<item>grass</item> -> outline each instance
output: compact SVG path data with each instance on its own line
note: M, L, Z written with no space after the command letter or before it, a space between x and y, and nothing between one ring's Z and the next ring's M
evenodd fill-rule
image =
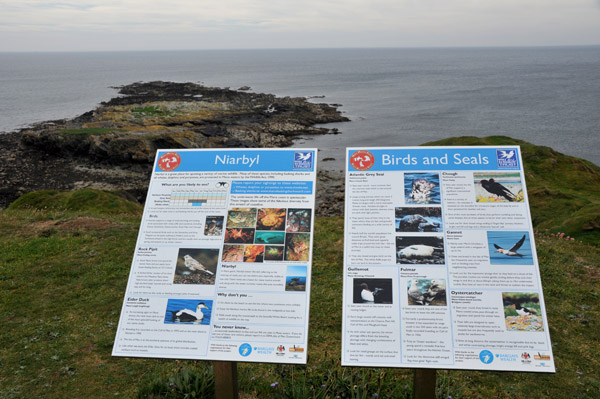
M3 327L0 331L0 398L54 398L81 397L104 398L187 398L212 396L211 362L153 359L111 358L111 352L141 216L140 207L131 207L115 194L92 192L65 194L50 192L33 194L0 213L0 315ZM600 388L600 286L600 249L597 244L559 239L548 234L539 234L536 239L557 372L553 374L456 371L438 371L438 398L586 398L596 398ZM412 389L412 371L404 369L350 368L340 366L342 290L343 218L316 219L308 366L238 363L240 394L242 398L337 398L410 398ZM77 220L87 221L80 224L68 224ZM51 208L41 205L55 203ZM99 206L103 202L114 205Z

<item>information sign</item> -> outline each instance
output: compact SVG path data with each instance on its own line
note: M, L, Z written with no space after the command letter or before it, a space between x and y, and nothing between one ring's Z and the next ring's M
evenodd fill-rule
M431 147L347 148L345 229L342 365L353 366L531 371L548 372L555 371L520 150L518 146L496 147Z
M316 149L193 149L159 150L155 161L113 350L113 356L170 358L306 364L316 175Z

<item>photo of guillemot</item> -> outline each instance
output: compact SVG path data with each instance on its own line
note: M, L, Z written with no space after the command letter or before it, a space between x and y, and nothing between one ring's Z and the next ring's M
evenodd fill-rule
M223 230L224 216L206 216L205 223L204 236L221 236Z
M490 259L490 264L495 265L534 265L530 239L529 232L509 231L488 231L487 234L488 247Z
M446 291L446 279L413 279L407 281L407 288L408 306L447 306Z
M398 264L445 264L444 239L440 236L396 236L396 260Z
M543 321L540 304L539 295L537 292L503 292L502 295L506 328L509 331L544 331Z
M474 178L475 198L476 202L524 202L524 196L520 172L486 172L484 173L474 173Z
M164 324L185 324L206 325L210 325L213 301L211 300L185 299L168 299L165 313Z
M288 265L286 271L286 280L285 291L306 291L307 266L302 266Z
M441 207L400 207L395 209L395 226L396 232L439 232L443 231L442 216L442 211Z
M190 284L215 285L215 277L219 256L219 249L193 248L179 248L173 282L175 284Z
M390 278L383 279L365 278L353 278L353 303L358 304L393 304L393 280Z
M438 173L404 173L404 182L405 202L408 204L441 204L439 177Z

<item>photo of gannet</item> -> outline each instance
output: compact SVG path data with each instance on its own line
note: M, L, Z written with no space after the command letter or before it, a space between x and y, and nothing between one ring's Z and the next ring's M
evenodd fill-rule
M529 232L519 231L488 231L487 235L488 248L491 265L499 265L503 264L510 265L533 265L533 257L531 248L531 244L529 236Z

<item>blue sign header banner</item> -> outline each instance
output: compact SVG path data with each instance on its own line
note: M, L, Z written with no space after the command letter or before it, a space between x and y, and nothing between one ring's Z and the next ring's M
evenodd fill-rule
M414 147L392 148L347 148L347 163L348 171L366 171L435 170L520 170L520 148L516 146L499 146L497 147Z
M221 171L226 172L276 171L281 172L310 172L314 171L316 150L312 149L299 149L272 150L268 149L247 149L239 150L235 149L185 150L164 150L158 151L154 171L158 173L176 172L202 172L206 171L215 172Z

